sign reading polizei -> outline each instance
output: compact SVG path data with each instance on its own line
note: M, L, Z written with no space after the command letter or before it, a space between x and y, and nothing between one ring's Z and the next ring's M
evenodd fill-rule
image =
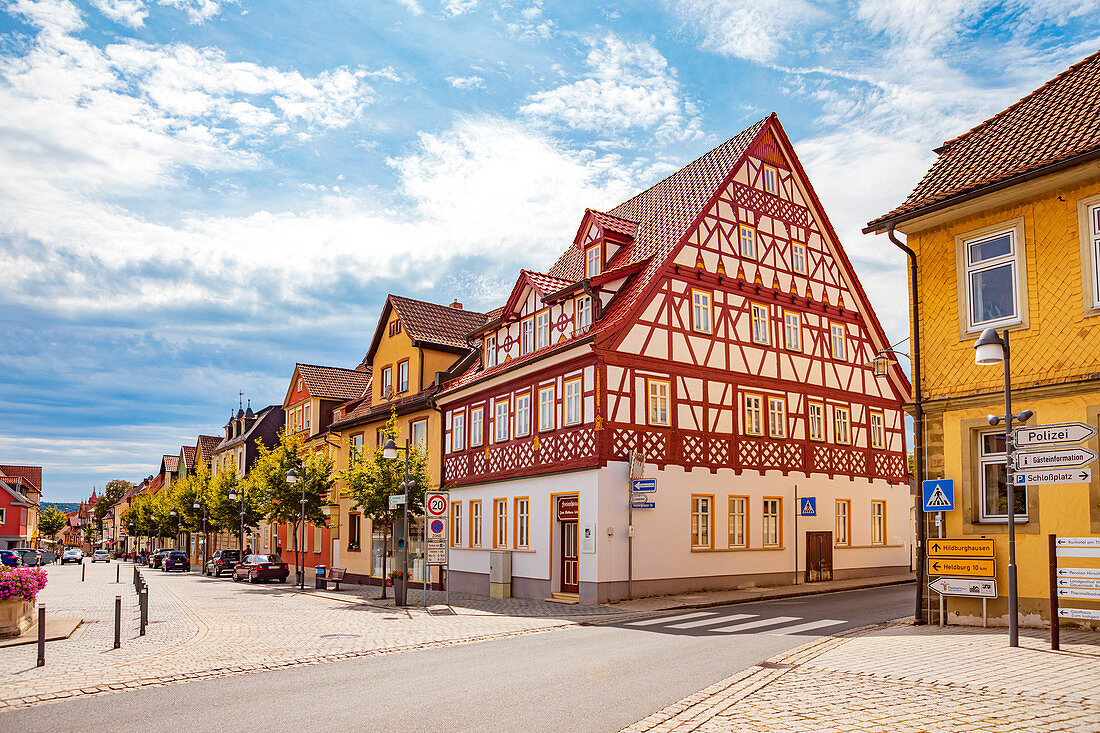
M1082 466L1095 460L1097 453L1085 448L1076 447L1056 450L1020 451L1013 454L1014 468L1019 471L1034 469L1066 468Z
M1097 432L1095 428L1087 424L1079 422L1071 422L1054 424L1015 428L1013 439L1016 447L1054 445L1064 443L1078 443L1092 438Z

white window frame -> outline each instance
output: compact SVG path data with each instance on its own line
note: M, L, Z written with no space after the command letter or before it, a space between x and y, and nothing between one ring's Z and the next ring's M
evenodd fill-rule
M470 547L482 547L482 533L483 527L482 504L482 500L470 500Z
M410 360L403 360L397 364L398 370L397 392L400 393L407 391L409 387L409 370Z
M462 501L454 501L451 505L451 528L452 532L450 545L454 546L461 546L463 535L463 524Z
M1078 201L1078 228L1081 250L1083 298L1085 315L1100 315L1100 196L1092 196Z
M497 355L496 351L497 345L497 340L495 335L485 336L484 343L484 360L485 368L490 368L495 366L497 362Z
M601 272L602 263L601 246L597 245L590 246L585 249L585 277L590 278L598 276Z
M515 525L515 535L514 539L515 549L528 549L530 542L530 502L529 497L518 497L514 499Z
M744 404L744 422L743 429L745 435L756 436L764 436L763 395L751 393L746 393L743 398Z
M781 397L775 397L769 396L767 401L768 405L768 433L771 438L787 438L786 400Z
M514 399L515 408L514 411L514 429L513 434L516 438L529 436L531 429L531 419L530 406L531 396L529 391L515 394Z
M757 232L755 227L751 225L743 223L739 225L738 233L739 235L739 250L741 257L754 260L757 259L756 253L757 249L756 244Z
M807 252L805 244L797 242L792 242L792 269L796 274L807 275Z
M785 348L789 350L800 352L802 351L801 338L801 332L802 328L801 319L801 314L797 312L784 311L784 332Z
M520 327L521 355L525 355L533 352L534 348L534 316L521 319Z
M535 347L537 351L550 345L550 310L544 310L536 314L535 339Z
M885 449L885 424L884 413L881 411L869 411L870 446L874 449Z
M781 547L783 542L782 531L782 508L783 502L781 497L764 497L762 505L762 546L767 547ZM772 502L775 506L774 513L767 510Z
M470 413L470 439L469 441L470 447L481 447L484 442L484 406L472 407Z
M575 333L579 334L587 331L592 326L592 298L587 295L583 295L576 298L575 303Z
M508 436L510 412L510 399L506 397L495 399L493 403L494 412L493 437L495 443L507 442L509 438Z
M759 345L770 345L770 310L769 306L752 303L750 307L751 320L750 318L751 338L752 342Z
M556 392L555 385L551 384L546 386L540 387L538 391L539 397L539 431L552 431L555 427L556 399Z
M812 441L825 442L826 438L825 427L825 416L824 403L813 401L807 401L807 431L808 439Z
M1028 324L1028 308L1024 229L1023 218L1017 218L1009 221L958 235L956 241L957 272L960 307L959 311L960 333L962 337L978 333L985 329L1021 324L1026 328ZM971 275L998 268L1005 265L1011 265L1014 315L978 322L973 321ZM971 261L971 246L1006 234L1010 237L1010 250L1008 254L976 262Z
M712 296L710 292L692 289L692 327L693 331L708 334L712 333Z
M851 543L850 528L851 530L851 501L848 499L835 499L834 544L841 546L849 546Z
M574 426L583 423L583 396L582 379L578 377L563 381L563 426Z
M850 408L835 405L832 407L833 425L833 442L839 445L851 445L851 412Z
M410 443L415 446L418 445L423 450L427 450L428 434L428 419L422 419L420 420L412 421L410 425ZM418 432L422 434L418 437Z
M877 546L886 545L886 500L871 500L871 545Z
M455 411L452 417L451 442L453 452L459 452L465 449L465 434L466 430L465 419L465 410Z
M504 498L493 499L494 511L494 525L495 533L493 546L496 548L508 548L508 500Z
M777 195L779 190L778 177L778 168L763 163L763 187L764 191L770 194Z
M846 330L844 323L837 323L829 322L830 348L830 355L832 359L840 361L847 361L846 348L847 337Z
M671 402L670 398L671 390L671 384L669 380L653 379L647 379L647 424L652 426L667 427L671 426Z
M989 489L986 484L986 467L993 467L999 470L1005 467L1005 454L1003 450L999 451L985 450L985 437L993 437L999 439L1003 436L1003 431L988 431L975 434L978 442L977 449L978 493L979 517L982 522L1007 524L1008 517L1007 508L1007 482L1005 494L1006 502L1004 513L994 513L987 511L987 494ZM1028 519L1027 511L1029 505L1026 486L1014 486L1014 493L1018 503L1022 501L1023 509L1015 512L1016 523L1026 523ZM1008 478L1006 471L1006 483Z
M386 366L381 369L380 394L383 399L387 399L387 393L392 391L392 366Z
M691 498L692 528L691 541L692 549L711 549L713 545L713 538L711 530L711 522L713 514L713 496L694 494Z
M728 501L728 546L732 548L745 548L749 547L748 538L748 496L729 496Z

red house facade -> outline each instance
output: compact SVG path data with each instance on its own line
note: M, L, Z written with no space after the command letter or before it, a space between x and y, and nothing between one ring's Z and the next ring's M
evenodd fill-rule
M871 363L890 345L778 119L771 115L610 212L585 211L574 241L546 274L522 271L504 307L469 338L481 348L481 360L446 386L437 401L444 414L443 483L452 490L450 587L486 593L491 550L511 552L511 593L525 597L567 596L591 602L647 594L867 575L907 571L912 541L902 403L910 389L896 363L877 377ZM657 480L646 507L628 511L632 474Z

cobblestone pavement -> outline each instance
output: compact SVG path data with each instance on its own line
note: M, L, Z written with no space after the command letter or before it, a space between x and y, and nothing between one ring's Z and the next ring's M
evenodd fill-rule
M299 592L286 584L254 585L204 577L196 573L167 574L154 570L143 571L149 585L150 622L145 637L138 636L138 611L130 563L122 564L120 584L115 584L115 563L86 566L86 580L81 583L79 566L48 566L49 583L39 596L50 615L79 617L85 620L70 639L47 643L46 667L36 668L36 645L0 648L0 709L89 694L341 659L496 638L572 626L585 616L572 607L534 602L501 603L469 601L450 610L395 609L343 592ZM113 650L114 596L123 598L122 648Z
M1048 636L1043 631L1021 630L1020 649L1008 648L1006 629L912 627L907 621L815 641L723 680L624 729L624 733L774 733L873 731L887 733L930 733L971 731L1044 733L1053 732L1096 733L1100 727L1100 632L1062 631L1062 651L1050 652Z

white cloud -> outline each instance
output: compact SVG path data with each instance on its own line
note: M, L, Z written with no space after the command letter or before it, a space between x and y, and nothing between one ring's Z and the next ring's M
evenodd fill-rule
M630 129L653 130L661 140L689 138L699 134L698 111L693 103L686 99L682 88L664 56L649 42L629 42L613 34L587 40L590 49L586 59L587 72L578 80L553 89L532 94L520 111L531 118L552 121L574 129L605 132L620 132Z
M701 47L706 50L729 56L760 62L775 59L790 41L830 17L825 11L804 0L670 0L670 4L680 17L684 25L694 29L701 34Z
M218 14L221 10L222 6L236 0L157 0L160 4L174 7L184 11L188 16L190 22L194 24L201 24Z
M526 5L519 8L516 19L506 23L506 29L509 34L521 40L545 40L552 37L556 28L556 22L543 16L542 0L529 0ZM514 3L510 0L504 0L501 4L502 8L509 10L513 9Z
M458 16L474 10L478 4L478 0L443 0L442 7L444 14L451 16Z
M93 0L92 5L98 9L103 15L115 22L135 28L141 27L149 14L146 0Z
M473 75L465 77L455 77L457 76L446 77L446 81L455 88L460 89L484 88L484 79L479 76Z
M394 0L399 4L404 7L413 15L416 16L422 15L424 12L423 8L417 0Z

